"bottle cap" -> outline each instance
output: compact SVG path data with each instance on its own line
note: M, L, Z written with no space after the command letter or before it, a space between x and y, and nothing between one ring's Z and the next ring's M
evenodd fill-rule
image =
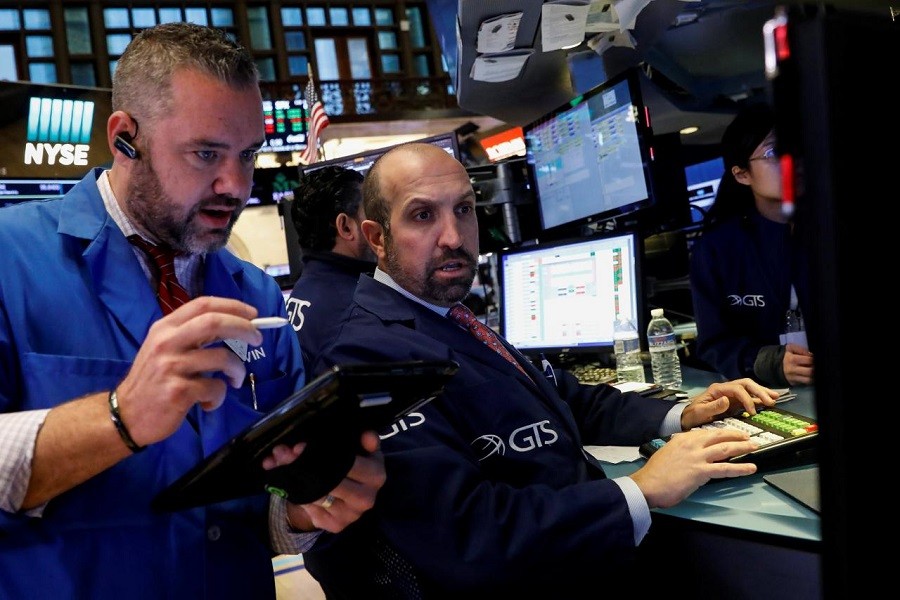
M664 309L660 308L656 308L651 310L651 316L655 318L663 316L664 312Z

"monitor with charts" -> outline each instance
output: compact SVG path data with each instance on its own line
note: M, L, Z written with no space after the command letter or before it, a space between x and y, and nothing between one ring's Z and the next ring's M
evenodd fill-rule
M517 248L499 253L498 266L500 282L500 330L507 340L526 355L577 353L610 354L613 346L613 327L617 316L628 316L643 330L645 321L641 282L640 240L634 231L623 231Z

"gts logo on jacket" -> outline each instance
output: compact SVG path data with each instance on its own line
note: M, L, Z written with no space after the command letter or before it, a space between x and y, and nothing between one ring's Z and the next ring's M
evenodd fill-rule
M558 434L549 426L549 420L544 420L515 429L509 436L508 440L504 441L500 436L492 434L481 435L470 443L480 462L492 456L505 456L507 446L515 452L529 452L541 447L555 443L559 438Z
M416 427L425 422L425 416L419 412L411 412L404 417L400 419L391 425L390 431L378 436L382 440L389 438L403 431L406 431L413 427Z
M764 296L760 294L756 295L751 294L742 296L735 294L733 294L726 296L730 306L764 307L766 306L766 302Z

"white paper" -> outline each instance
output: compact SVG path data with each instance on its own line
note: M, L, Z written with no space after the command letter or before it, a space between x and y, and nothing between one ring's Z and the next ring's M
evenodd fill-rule
M593 0L590 5L586 19L585 32L595 32L618 31L620 27L619 19L614 7L612 0Z
M656 385L651 382L642 382L626 381L624 382L611 383L612 386L623 392L643 392L652 388Z
M247 350L248 346L247 343L240 340L234 339L225 339L224 342L242 361L246 362L247 354Z
M533 53L533 49L519 49L504 53L490 54L477 56L473 63L470 75L473 80L488 82L502 82L517 78L529 56Z
M615 46L635 48L635 40L628 31L612 31L598 34L587 41L587 46L599 55L601 55L611 47Z
M586 0L579 2L575 0L568 0L564 3L551 0L542 4L542 17L541 24L542 48L544 52L555 50L579 44L584 40L585 28L589 5Z
M592 446L584 446L584 450L600 461L614 464L624 462L631 462L642 458L639 451L639 447L635 446Z
M627 29L634 29L636 24L636 19L638 15L652 0L614 0L614 4L616 12L619 18L621 32Z
M477 53L496 53L508 51L514 48L517 34L523 13L517 12L493 17L482 22L478 30L476 47Z

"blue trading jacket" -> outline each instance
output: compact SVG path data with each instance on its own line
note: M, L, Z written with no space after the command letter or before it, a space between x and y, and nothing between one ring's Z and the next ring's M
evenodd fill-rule
M256 375L260 412L254 411L249 389L230 389L222 408L206 413L195 406L182 426L169 438L151 446L49 502L41 519L0 511L0 598L184 599L256 598L275 597L266 519L268 499L264 495L173 513L154 513L148 505L159 491L305 382L299 345L293 332L284 328L265 331L262 346L251 349L247 369ZM162 316L157 301L128 241L107 214L95 182L100 170L93 170L62 199L14 205L0 210L0 413L47 408L91 392L111 389L124 377L151 324ZM240 299L259 308L260 315L286 315L277 283L257 268L221 250L205 257L204 294Z

